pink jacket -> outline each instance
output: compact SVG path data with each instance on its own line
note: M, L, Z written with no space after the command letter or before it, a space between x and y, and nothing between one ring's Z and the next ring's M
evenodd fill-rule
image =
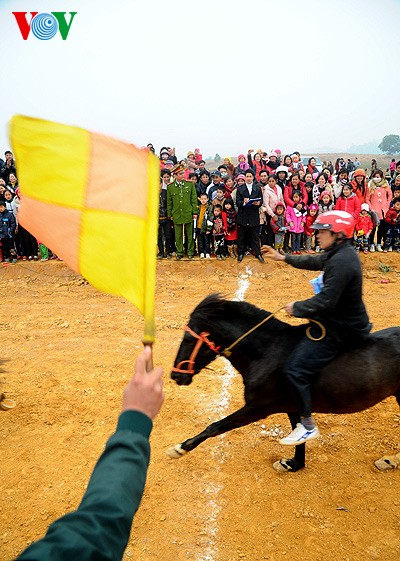
M376 187L371 193L370 184L369 184L367 189L366 198L366 203L368 203L371 209L377 212L380 219L384 218L389 208L392 197L392 193L391 189L387 183L387 188L383 187Z
M296 233L300 233L304 232L304 225L306 218L306 214L302 214L294 209L294 208L289 206L286 210L286 221L289 225L289 230L291 232ZM294 223L292 227L290 223Z
M280 186L276 185L276 192L271 188L267 185L268 186L263 187L263 206L265 209L266 213L272 217L275 213L274 210L278 202L284 204L284 200L282 190Z

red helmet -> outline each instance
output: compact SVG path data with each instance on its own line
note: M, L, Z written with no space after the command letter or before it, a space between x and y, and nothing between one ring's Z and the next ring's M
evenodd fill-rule
M312 226L313 229L330 230L335 233L343 233L346 238L351 238L353 234L355 226L355 221L352 215L347 212L338 210L331 211L328 211L318 216Z

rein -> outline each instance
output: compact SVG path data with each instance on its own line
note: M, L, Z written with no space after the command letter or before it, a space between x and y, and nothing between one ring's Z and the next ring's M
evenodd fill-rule
M234 341L231 345L220 352L221 347L216 345L207 337L211 334L207 332L202 332L198 334L191 329L187 324L183 329L198 340L197 341L188 360L180 361L177 366L170 369L174 372L185 373L185 374L194 375L195 371L194 366L196 357L203 343L205 344L218 355L222 355L228 358L231 356L233 348L247 336L256 330L283 309L286 306L282 306L261 321ZM321 330L321 334L318 338L311 336L311 325L306 330L306 335L310 340L318 342L326 337L326 329L323 324L316 320L309 319L309 321L316 324ZM188 369L182 369L182 365L188 363Z

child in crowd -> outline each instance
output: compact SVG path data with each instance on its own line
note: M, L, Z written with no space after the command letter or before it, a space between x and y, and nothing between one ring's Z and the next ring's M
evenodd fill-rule
M237 243L238 235L236 217L236 212L234 206L233 200L230 198L226 198L223 204L222 218L225 235L225 245L227 250L230 257L237 258L238 255L237 250Z
M0 201L0 236L2 247L3 262L9 263L11 259L13 263L17 262L14 240L14 235L16 227L16 222L13 212L6 209L6 204L4 201Z
M305 244L305 252L309 254L313 254L315 253L312 248L312 244L314 232L312 225L316 219L318 214L318 205L313 203L308 207L308 211L306 217L304 226Z
M335 204L334 209L344 211L350 213L356 221L358 219L360 212L361 204L359 198L353 190L353 186L349 183L345 183L347 184L343 185L342 192Z
M212 205L214 206L218 204L222 209L225 199L225 186L223 185L219 186L216 191L216 196L212 201Z
M314 183L311 181L307 181L304 186L307 194L307 200L306 204L309 208L311 204L316 204L314 203L313 202L313 193ZM317 207L318 209L318 204Z
M334 204L333 202L331 193L328 191L323 191L320 196L320 198L318 206L318 213L321 214L325 212L330 211L334 209Z
M385 216L385 221L387 225L387 228L384 241L384 246L383 251L386 252L391 248L395 251L400 252L400 198L394 198L393 201L393 205L387 212Z
M293 153L291 157L292 161L292 163L289 169L290 172L299 171L301 170L304 171L304 167L298 155L299 154Z
M392 208L394 199L399 198L400 198L400 185L398 186L394 186L393 189L393 198L391 202L390 203L390 208L391 206ZM400 183L400 176L398 176L399 178L399 185Z
M210 259L210 235L213 225L213 206L209 202L207 194L204 193L200 195L200 202L197 223L197 236L198 252L201 259L205 258Z
M214 206L213 226L212 229L212 234L214 241L215 254L218 260L225 259L226 257L224 238L224 229L222 217L222 207L219 203Z
M272 230L274 233L274 247L280 254L284 254L284 241L285 233L287 230L285 211L285 205L279 201L274 208L274 216L272 217L270 222Z
M291 234L291 238L292 254L301 254L300 247L301 249L301 235L304 231L305 218L306 214L306 209L305 204L301 211L298 208L301 202L301 192L293 192L292 197L295 207L287 207L286 214L286 220L289 225L289 231Z
M14 194L15 193L11 192L7 187L4 191L3 195L7 210L13 212L13 204Z
M362 249L366 255L368 252L370 234L371 234L373 227L373 222L371 218L369 205L366 203L362 203L360 214L357 220L355 228L356 236L356 250L359 251Z
M198 165L203 159L202 154L199 148L195 148L194 152L195 162Z

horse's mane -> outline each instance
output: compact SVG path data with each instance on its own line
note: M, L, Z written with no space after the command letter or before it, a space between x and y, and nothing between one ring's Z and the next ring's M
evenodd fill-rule
M196 316L201 315L204 319L209 318L212 322L212 318L220 317L226 319L234 319L245 318L255 324L271 314L270 313L250 303L242 301L236 301L228 300L218 293L213 293L202 300L193 311L191 315ZM269 326L278 329L289 325L273 317L268 322Z

